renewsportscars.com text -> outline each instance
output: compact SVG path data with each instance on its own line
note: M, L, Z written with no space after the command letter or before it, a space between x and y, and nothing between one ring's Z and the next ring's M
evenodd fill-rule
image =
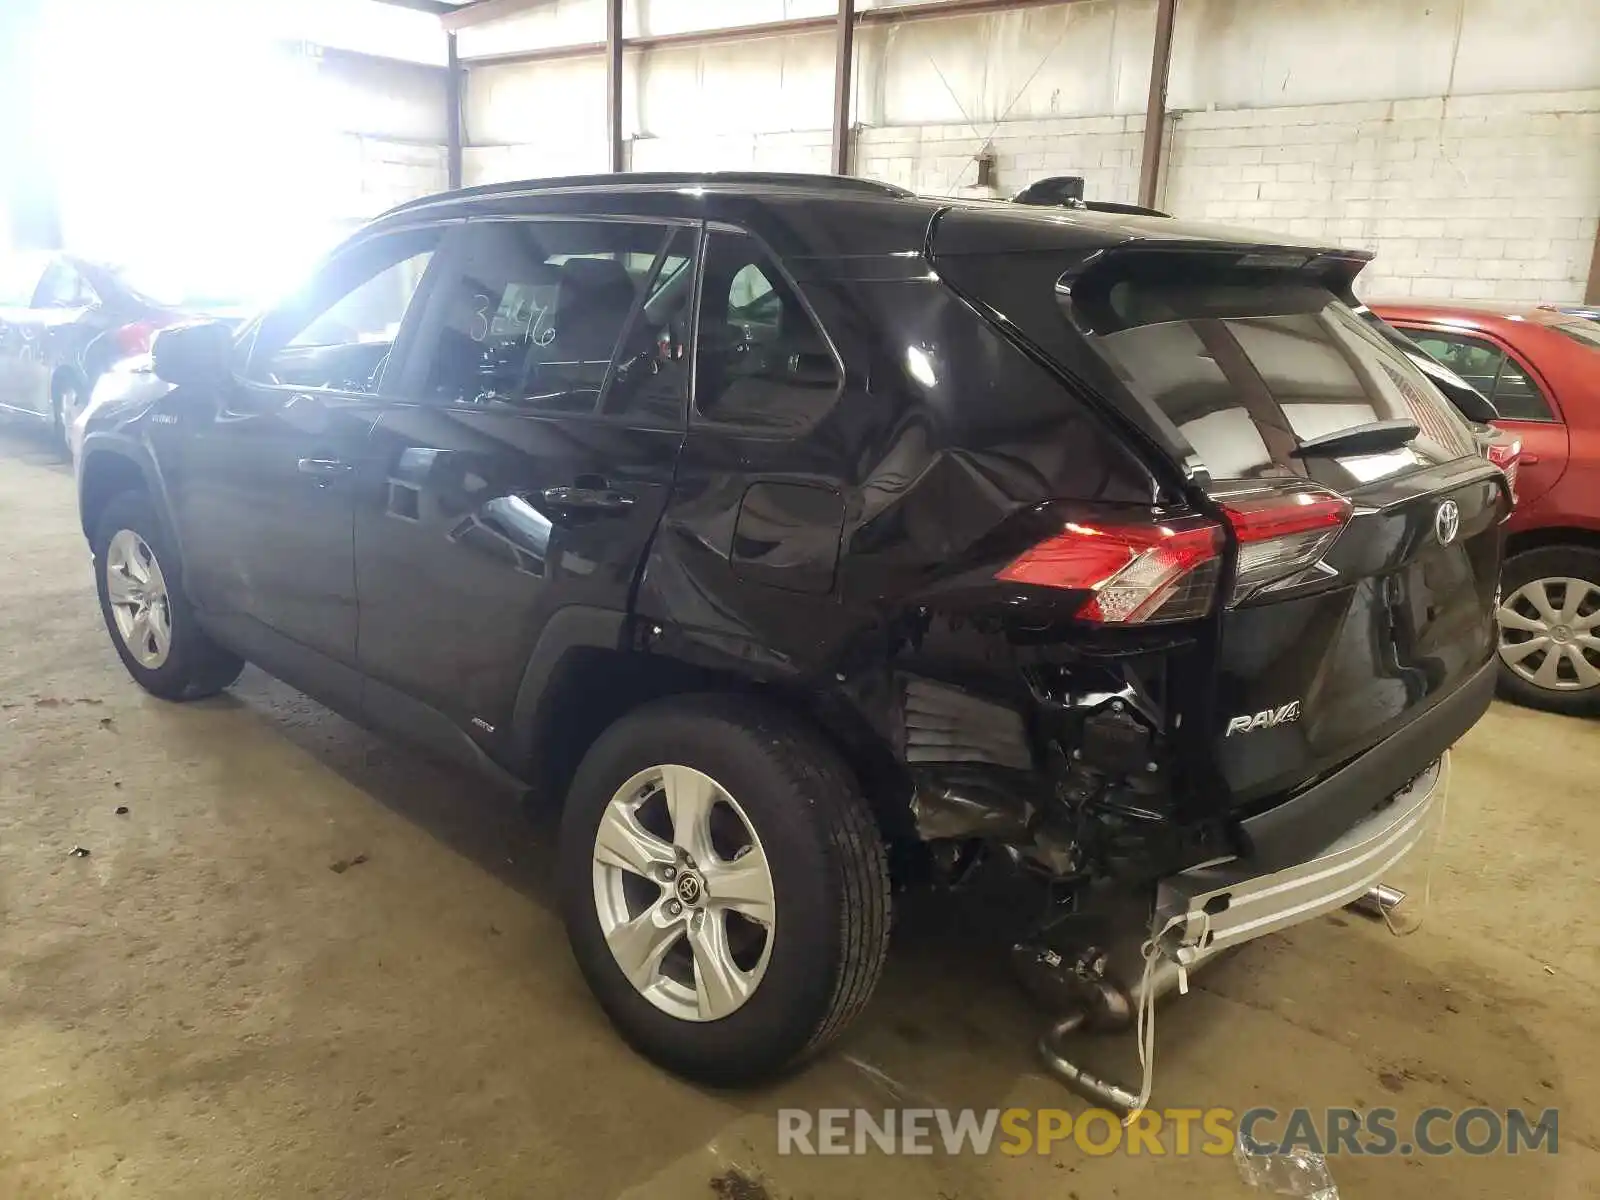
M1148 1109L1125 1128L1119 1114L1100 1108L1077 1113L1055 1108L961 1109L942 1108L778 1110L778 1154L783 1155L927 1155L1048 1154L1072 1149L1092 1157L1120 1153L1154 1156L1231 1155L1241 1138L1250 1154L1273 1154L1305 1149L1328 1155L1478 1155L1558 1152L1558 1110L1427 1108L1408 1118L1391 1108L1250 1109L1212 1108Z

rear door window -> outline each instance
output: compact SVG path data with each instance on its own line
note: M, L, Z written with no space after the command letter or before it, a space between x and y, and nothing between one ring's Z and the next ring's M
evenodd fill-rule
M1414 339L1430 354L1460 375L1490 399L1501 416L1510 419L1538 421L1553 420L1550 405L1528 371L1514 358L1488 340L1463 334L1419 330L1413 332Z
M838 365L826 338L788 280L753 237L721 229L708 234L698 328L695 403L697 415L706 420L770 434L796 434L816 423L832 406L842 385Z
M1420 434L1402 449L1381 454L1341 457L1325 482L1344 487L1413 466L1445 461L1474 453L1470 433L1450 404L1404 356L1323 286L1273 272L1219 271L1208 277L1166 267L1100 280L1071 294L1079 323L1127 382L1155 404L1183 432L1214 479L1248 479L1314 474L1295 452L1306 441L1381 421L1412 420Z

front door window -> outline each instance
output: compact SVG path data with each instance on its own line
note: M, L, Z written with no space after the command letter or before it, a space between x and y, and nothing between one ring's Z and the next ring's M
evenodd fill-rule
M681 426L687 381L687 315L692 297L693 227L634 222L567 219L485 220L469 224L434 299L422 350L428 357L421 397L433 403L503 409L532 414L587 416L600 412L653 425Z
M441 237L437 228L382 235L342 253L303 290L264 320L251 351L244 376L255 383L371 394L377 390L402 323Z

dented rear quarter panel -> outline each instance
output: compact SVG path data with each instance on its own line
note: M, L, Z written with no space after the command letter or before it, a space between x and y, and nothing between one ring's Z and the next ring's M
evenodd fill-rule
M897 670L924 673L1025 704L1027 693L1006 625L1064 620L1078 601L1068 595L1025 613L993 573L1060 519L1047 506L1064 498L1149 508L1164 492L1157 474L1094 410L973 310L935 274L923 252L935 207L864 202L815 208L771 201L722 214L762 237L779 256L837 352L844 382L835 403L815 425L792 438L712 425L692 414L671 497L643 574L636 611L656 628L652 650L795 690L836 727L861 723L892 744L899 741ZM819 503L811 526L802 520L772 540L775 562L758 574L734 559L734 530L751 490L791 487L837 492L838 510Z

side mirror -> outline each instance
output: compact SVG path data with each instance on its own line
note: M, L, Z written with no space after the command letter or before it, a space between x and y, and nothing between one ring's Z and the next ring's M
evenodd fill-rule
M156 334L152 349L153 369L160 379L178 386L214 386L231 380L234 340L231 328L224 322L203 322L164 329Z

